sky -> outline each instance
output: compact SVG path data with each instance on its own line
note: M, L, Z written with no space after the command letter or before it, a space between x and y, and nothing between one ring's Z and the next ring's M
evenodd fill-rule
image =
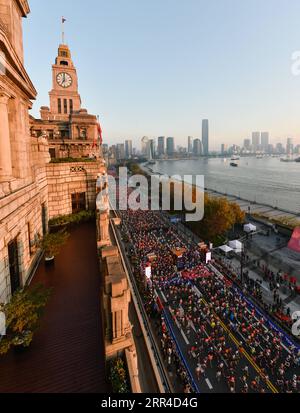
M90 113L100 115L105 143L113 144L132 138L136 146L142 137L174 136L178 145L187 146L187 136L201 137L201 119L208 118L210 123L210 149L220 149L221 144L242 143L243 139L251 137L252 131L269 131L272 142L285 141L287 137L293 137L300 144L300 77L292 74L292 54L300 49L300 0L84 0L29 0L31 14L24 21L25 66L38 92L38 97L31 114L38 117L40 106L49 105L48 93L52 87L51 66L54 62L61 39L61 16L65 17L66 42L70 47L79 78L79 90L84 106Z

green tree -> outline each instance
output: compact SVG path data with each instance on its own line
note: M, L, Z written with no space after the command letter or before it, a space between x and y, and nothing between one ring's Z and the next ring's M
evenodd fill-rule
M231 229L235 224L239 224L243 222L245 218L245 215L237 204L231 203L225 198L210 197L206 193L204 203L204 208L205 212L203 220L199 222L190 224L191 229L204 240L207 241L217 243L220 237L225 235L227 231Z
M1 311L3 311L6 317L6 335L0 341L0 355L6 354L10 349L11 347L18 346L29 347L32 341L34 333L39 325L39 321L51 293L51 290L47 289L40 285L35 286L30 288L26 287L22 290L16 292L9 303L0 307Z

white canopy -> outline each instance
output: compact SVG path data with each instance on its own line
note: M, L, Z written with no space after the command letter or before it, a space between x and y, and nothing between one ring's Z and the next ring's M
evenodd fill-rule
M228 253L232 251L233 251L233 249L226 245L222 245L224 246L219 247L219 249L226 253Z
M250 223L250 224L245 225L244 228L244 232L248 233L255 232L257 229L257 227Z
M236 240L232 241L229 242L229 247L236 251L242 251L243 247L243 245L240 241Z

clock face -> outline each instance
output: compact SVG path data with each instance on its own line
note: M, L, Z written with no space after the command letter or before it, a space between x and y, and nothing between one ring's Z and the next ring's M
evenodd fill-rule
M56 78L57 80L58 85L59 85L64 88L67 88L71 86L72 84L72 77L67 73L62 72L58 74Z

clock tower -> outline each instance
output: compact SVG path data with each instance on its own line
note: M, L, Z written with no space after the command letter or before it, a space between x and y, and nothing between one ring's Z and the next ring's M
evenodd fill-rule
M50 99L50 107L49 120L57 120L64 121L69 119L73 112L78 112L81 108L81 99L78 90L78 79L76 69L72 61L70 49L67 45L61 44L58 49L58 55L56 58L55 63L52 67L52 80L53 84L51 92L49 93Z
M81 107L81 98L78 92L78 81L77 72L72 60L71 53L69 47L62 41L58 48L58 52L55 62L52 66L52 89L49 93L50 101L50 107L46 106L42 106L40 111L41 119L37 120L32 119L31 131L34 135L47 137L49 145L50 154L52 158L84 158L92 156L99 156L100 152L100 136L97 116L91 114L85 109Z

